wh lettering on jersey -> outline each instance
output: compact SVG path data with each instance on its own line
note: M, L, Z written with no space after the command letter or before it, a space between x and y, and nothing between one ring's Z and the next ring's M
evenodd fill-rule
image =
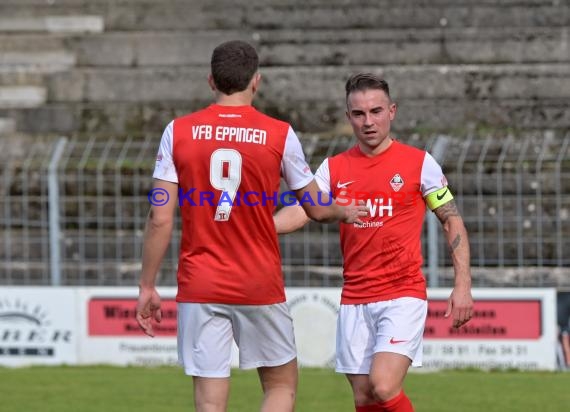
M387 216L392 216L393 212L393 205L399 205L414 204L417 202L424 202L421 193L416 191L406 192L405 191L388 193L380 191L369 192L367 191L352 191L349 189L344 189L336 195L336 201L339 205L344 206L351 204L354 200L358 201L360 200L364 201L370 210L371 217L377 216L382 217L387 213Z
M263 145L266 145L267 134L266 130L253 128L218 126L214 127L211 125L204 124L206 125L200 125L192 126L192 136L194 140L212 140L243 143L251 143Z
M386 212L388 216L392 217L393 213L392 198L388 198L385 205L385 198L378 198L374 199L366 199L366 205L369 209L371 217L384 217Z

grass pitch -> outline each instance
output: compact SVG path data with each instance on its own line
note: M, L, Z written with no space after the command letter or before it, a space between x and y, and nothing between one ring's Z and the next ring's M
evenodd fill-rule
M173 367L161 367L157 368L95 366L91 367L39 367L15 369L0 368L0 412L36 411L47 412L121 412L125 411L148 412L173 412L193 410L191 378L184 376L181 369ZM566 411L570 402L570 373L451 371L433 373L410 373L406 381L406 391L413 402L417 412L493 412L526 411L557 412ZM330 370L302 368L300 372L300 380L296 410L300 412L354 412L349 386L344 377ZM233 370L229 412L250 412L258 410L261 399L261 391L256 372Z

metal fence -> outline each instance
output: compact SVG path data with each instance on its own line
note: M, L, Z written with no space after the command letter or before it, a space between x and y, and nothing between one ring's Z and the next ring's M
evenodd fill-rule
M158 139L59 139L40 140L0 139L0 284L37 285L135 285L139 275L144 224L149 207L147 196L152 184L152 172ZM455 195L470 235L474 284L480 286L570 286L570 137L546 133L529 136L450 137L439 136L423 139L413 136L404 142L429 150L440 160ZM312 223L296 233L280 237L286 281L289 286L337 286L341 284L342 260L340 253L337 226ZM453 275L450 260L438 222L428 217L422 242L430 284L444 286L451 285ZM355 143L350 137L303 136L301 142L314 170L325 157L341 152ZM174 285L179 236L177 227L161 271L161 285Z

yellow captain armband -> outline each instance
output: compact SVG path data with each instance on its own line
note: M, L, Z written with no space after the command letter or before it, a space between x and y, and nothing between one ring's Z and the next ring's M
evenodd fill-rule
M429 194L424 198L430 210L433 210L449 202L454 198L451 192L447 186L446 186L438 190Z

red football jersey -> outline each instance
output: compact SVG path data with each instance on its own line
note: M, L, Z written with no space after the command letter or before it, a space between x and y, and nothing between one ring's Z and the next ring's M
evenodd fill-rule
M293 190L306 186L313 178L305 159L298 139L289 124L262 114L251 106L222 106L214 104L202 110L174 120L166 129L161 142L154 174L155 178L179 183L179 202L183 224L178 269L178 287L177 302L187 302L266 305L285 301L284 288L279 247L272 216L277 204L281 175Z
M358 146L324 161L316 173L316 178L322 191L330 191L340 204L347 203L355 199L364 199L370 208L370 217L365 219L364 225L340 223L340 239L344 262L344 283L341 300L342 304L356 304L380 301L403 297L414 297L426 299L426 283L421 270L422 262L420 237L426 208L425 196L447 185L442 169L428 152L394 141L387 150L374 157L367 157Z

